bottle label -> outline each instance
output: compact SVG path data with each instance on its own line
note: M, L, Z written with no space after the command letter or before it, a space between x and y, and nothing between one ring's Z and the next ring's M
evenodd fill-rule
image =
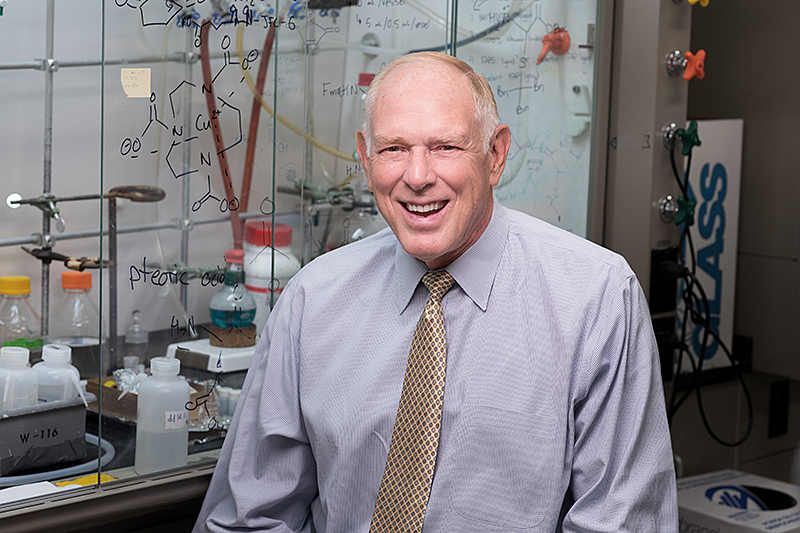
M185 410L181 411L169 411L165 412L165 429L169 430L172 429L182 429L188 426L189 420L189 412Z
M19 338L13 340L4 342L4 346L22 347L31 350L42 347L43 345L43 339L31 339Z

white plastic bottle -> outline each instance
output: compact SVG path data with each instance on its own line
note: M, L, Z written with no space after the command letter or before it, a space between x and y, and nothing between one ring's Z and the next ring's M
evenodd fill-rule
M0 349L0 413L15 408L33 406L37 405L38 391L38 375L32 368L28 367L30 352L27 348L9 346L5 346Z
M245 285L255 298L257 312L254 321L258 333L260 334L270 314L270 300L278 297L287 283L301 268L300 262L291 250L292 238L292 228L284 224L276 223L273 237L271 221L267 219L254 219L247 222L245 229L244 255ZM274 247L274 275L273 272L273 245ZM274 291L274 297L270 293Z
M49 344L42 347L42 361L34 365L33 370L38 374L38 395L39 401L48 402L78 397L81 391L80 386L80 376L77 368L70 364L71 350L68 346L56 344Z
M188 453L188 435L189 413L186 407L190 400L190 385L179 375L180 362L177 358L155 357L150 360L151 375L140 384L138 390L136 446L134 469L139 475L186 465Z

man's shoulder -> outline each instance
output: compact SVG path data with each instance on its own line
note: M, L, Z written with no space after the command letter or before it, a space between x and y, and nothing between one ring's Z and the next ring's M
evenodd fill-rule
M516 241L536 257L538 262L546 264L554 262L559 263L566 261L578 268L584 268L588 266L599 268L604 266L624 277L632 276L633 273L627 262L621 255L571 232L537 218L515 210L507 209L509 220L509 235L514 236Z

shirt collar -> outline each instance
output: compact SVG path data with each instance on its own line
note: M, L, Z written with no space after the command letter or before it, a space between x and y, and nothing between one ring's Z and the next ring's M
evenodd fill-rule
M506 242L509 226L508 214L494 198L492 217L489 224L476 242L446 268L464 292L484 311L486 310L490 293ZM403 312L408 305L423 275L428 271L425 264L407 253L398 242L396 249L395 272L395 296L399 314Z

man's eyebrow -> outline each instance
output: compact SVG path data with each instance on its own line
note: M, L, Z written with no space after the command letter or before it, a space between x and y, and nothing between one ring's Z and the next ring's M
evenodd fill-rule
M376 135L374 138L374 143L377 145L384 145L404 144L403 138L392 136L386 136Z
M431 145L450 145L448 144L459 145L466 144L469 139L469 133L452 133L429 141ZM394 136L386 136L376 135L374 138L374 143L381 146L394 145L398 144L403 145L407 143L402 137Z

